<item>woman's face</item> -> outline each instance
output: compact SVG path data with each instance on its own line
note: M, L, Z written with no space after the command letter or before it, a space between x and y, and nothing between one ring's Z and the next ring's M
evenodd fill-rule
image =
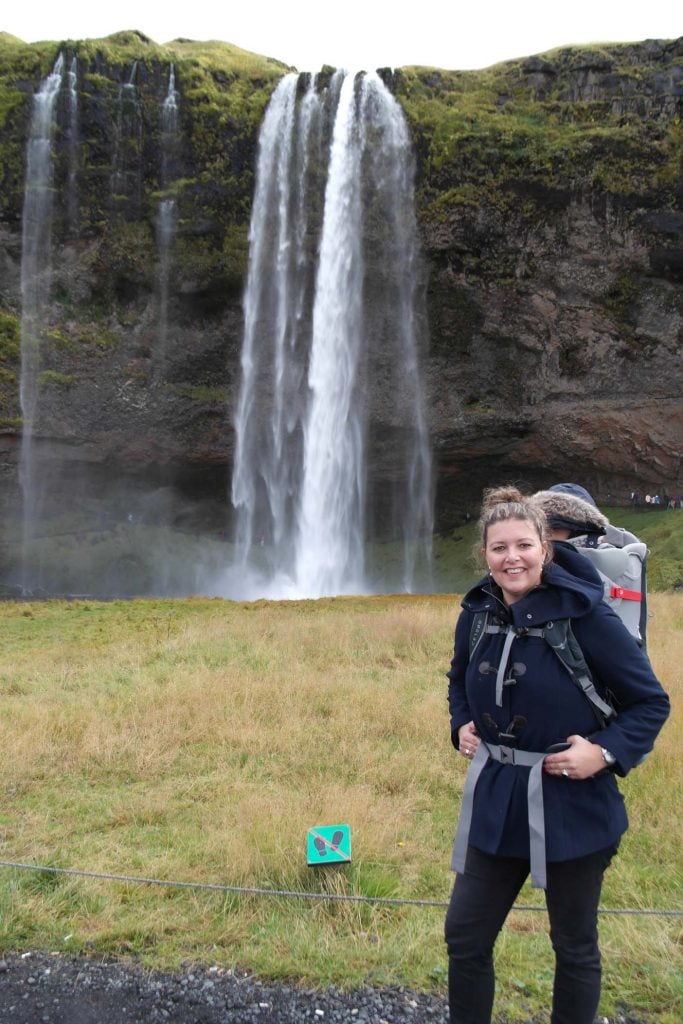
M509 519L497 522L488 527L484 552L492 577L501 589L506 603L511 604L519 600L540 584L543 564L547 554L547 544L542 542L532 522L519 519Z

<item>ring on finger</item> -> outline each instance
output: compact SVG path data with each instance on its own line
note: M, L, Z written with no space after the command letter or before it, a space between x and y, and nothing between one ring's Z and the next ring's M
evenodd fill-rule
M561 772L562 776L563 776L566 778L570 777L569 776L569 772L567 769L563 769Z

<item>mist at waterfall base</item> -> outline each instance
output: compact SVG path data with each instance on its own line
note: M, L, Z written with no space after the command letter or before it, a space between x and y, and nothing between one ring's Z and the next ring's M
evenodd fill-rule
M153 471L141 475L110 467L72 463L57 443L33 435L39 418L40 330L50 291L50 244L39 246L43 262L37 266L30 232L49 238L53 196L49 157L55 91L63 78L75 96L74 67L65 77L63 60L35 96L30 148L39 132L46 164L35 172L29 150L22 264L22 408L24 427L20 464L23 499L20 584L24 593L78 593L93 596L179 596L195 593L243 600L317 597L336 594L431 590L432 468L421 386L420 359L426 340L425 288L413 207L413 159L401 109L378 76L337 73L323 84L310 75L286 75L273 95L261 128L246 289L240 390L234 404L235 453L231 487L224 504L216 500L216 476L202 494L202 474ZM172 185L179 95L171 66L167 96L160 113L162 147L156 229L158 256L158 335L153 362L154 381L163 383L168 329L168 291L176 226ZM138 132L134 68L120 92L120 132ZM111 189L133 195L142 188L137 169L118 159L115 145Z

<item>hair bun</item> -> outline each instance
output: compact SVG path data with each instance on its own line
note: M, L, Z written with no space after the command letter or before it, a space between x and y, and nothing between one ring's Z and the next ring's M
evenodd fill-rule
M505 486L496 488L490 488L484 491L482 503L482 510L487 511L499 504L521 504L525 502L526 498L518 488L511 486Z

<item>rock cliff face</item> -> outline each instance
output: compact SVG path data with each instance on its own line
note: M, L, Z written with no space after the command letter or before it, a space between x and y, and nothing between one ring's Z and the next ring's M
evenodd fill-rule
M627 494L631 488L672 490L679 482L681 423L681 343L683 339L683 182L682 171L683 40L593 50L569 49L488 70L476 84L463 75L400 72L396 88L412 118L421 161L420 204L430 276L429 292L433 429L443 510L470 487L514 478L532 484L579 478L599 494Z
M534 486L575 478L600 494L680 487L681 386L680 355L683 334L683 40L560 51L474 73L408 68L384 75L406 112L416 146L418 212L424 247L430 338L424 369L436 471L437 527L450 529L476 501L482 486L515 480ZM61 95L57 113L52 278L41 350L40 403L34 430L37 459L72 492L85 473L111 505L114 479L120 515L140 489L167 496L174 521L208 521L227 530L227 492L234 448L233 411L237 393L248 226L259 124L269 96L285 67L226 45L185 42L159 47L134 32L99 41L28 46L0 35L0 510L8 537L19 508L21 255L26 143L33 94L61 51L77 72L77 128ZM162 269L158 224L163 201L173 204L175 236L170 264ZM160 119L173 65L179 122L172 140Z

